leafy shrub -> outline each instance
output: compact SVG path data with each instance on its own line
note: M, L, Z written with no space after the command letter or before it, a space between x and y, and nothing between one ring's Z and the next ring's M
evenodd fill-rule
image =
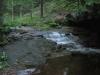
M8 65L7 61L8 59L8 58L5 52L0 52L0 69L3 69L7 67Z

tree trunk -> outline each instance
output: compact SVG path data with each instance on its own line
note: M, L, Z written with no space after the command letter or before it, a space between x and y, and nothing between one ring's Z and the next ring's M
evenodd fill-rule
M22 18L23 14L23 10L22 12L23 8L24 7L20 6L20 18Z
M86 2L85 0L80 0L81 5L83 5L84 6Z
M32 0L32 4L31 13L31 19L33 16L33 10L34 6L33 8L34 4L33 2L35 1Z
M4 29L3 20L4 16L3 18L4 8L4 0L0 0L0 47L1 45L4 41L4 31L3 33Z
M0 0L0 30L3 24L3 0Z
M14 1L12 0L12 23L14 19L14 11L13 4L14 6Z
M44 13L43 14L44 9L43 8L43 4L44 0L40 0L41 6L41 17L43 17Z

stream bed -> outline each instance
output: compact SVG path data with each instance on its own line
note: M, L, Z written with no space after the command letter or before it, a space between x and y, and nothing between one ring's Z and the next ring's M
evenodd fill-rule
M83 45L78 42L80 40L78 36L73 35L73 33L59 30L46 31L42 31L34 30L30 28L22 28L24 29L19 28L19 29L14 30L14 32L10 33L9 38L11 38L10 43L4 47L4 50L7 52L9 60L8 61L9 64L13 67L15 67L16 71L16 75L51 75L99 75L100 65L100 53L99 49L87 48L83 46ZM30 73L27 73L28 72Z

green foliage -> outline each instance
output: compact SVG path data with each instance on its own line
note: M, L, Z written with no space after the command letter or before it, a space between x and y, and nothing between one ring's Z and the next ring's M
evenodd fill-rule
M87 5L86 9L85 7L86 10L78 12L75 14L74 15L72 14L71 13L66 16L66 20L65 21L67 25L72 26L76 26L74 25L79 26L84 26L85 27L91 25L89 26L94 26L94 22L95 24L95 28L97 26L99 25L95 23L97 23L99 22L100 18L100 3L94 3L90 5ZM91 12L90 13L90 11L91 11ZM85 25L82 25L83 24ZM98 28L99 27L97 27L97 28Z
M81 5L82 4L78 5L78 0L44 0L44 17L42 20L40 17L40 5L39 7L40 3L39 0L12 0L7 0L6 3L7 11L6 9L4 24L8 25L7 27L17 26L20 25L24 24L28 25L32 25L33 27L47 29L45 28L49 29L48 28L56 26L55 21L54 23L54 18L50 18L56 16L53 14L56 14L60 12L80 12L85 10L85 6ZM92 4L94 2L100 2L100 0L85 0L86 2L86 4ZM14 8L14 19L12 23L12 20L12 8ZM24 9L20 11L20 6L24 7L22 8ZM20 16L20 12L22 12L22 16ZM33 16L31 15L32 13L33 15ZM12 1L13 1L13 5L12 2Z
M8 63L7 62L8 58L5 52L0 52L0 70L1 70L7 67L8 65Z
M93 4L95 2L96 3L100 3L100 0L86 0L86 4Z
M4 23L2 28L1 26L0 33L0 47L2 47L8 43L8 41L7 36L6 36L9 30L8 25L6 26Z
M14 21L13 19L13 23L11 17L9 16L6 17L5 15L4 25L5 23L7 26L7 28L16 26L20 26L24 24L26 25L30 25L36 28L44 29L48 29L54 26L56 26L56 23L53 21L55 20L47 16L43 18L40 18L40 16L35 16L35 14L32 18L30 15L31 14L28 14L22 17L15 16ZM9 19L8 20L8 18L9 18Z
M62 0L57 0L59 1L54 0L48 1L50 0L46 0L45 4L46 8L44 8L45 10L43 11L47 12L43 14L46 14L43 16L45 16L42 20L39 15L41 13L37 14L34 14L40 11L38 6L37 8L35 7L36 8L32 8L34 9L33 13L33 17L32 18L29 12L27 14L23 14L23 16L21 17L17 15L18 16L14 15L14 19L12 23L12 17L11 16L13 15L10 15L12 10L12 6L14 7L17 5L19 5L19 4L23 6L26 11L29 9L31 9L30 3L31 5L32 3L32 1L36 4L36 1L38 4L38 1L34 0L30 0L26 1L27 0L8 0L7 3L7 9L11 12L7 12L5 15L5 17L4 24L9 25L7 27L17 26L23 24L32 25L33 27L37 27L45 29L47 28L48 30L48 28L56 26L56 23L54 22L54 18L51 18L51 17L53 13L56 13L62 10L59 9L67 10L66 8L68 7L65 5L69 5L72 3L67 3L70 1ZM69 9L68 10L72 7L73 5L72 6L68 6ZM14 4L12 5L12 1L13 1ZM15 10L18 11L21 9L19 7L19 10ZM28 8L27 10L26 8L27 6ZM35 6L37 5L33 5Z

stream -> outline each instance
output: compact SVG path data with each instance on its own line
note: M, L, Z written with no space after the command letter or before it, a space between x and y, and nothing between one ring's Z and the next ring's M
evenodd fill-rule
M8 55L9 59L8 63L12 66L16 68L17 72L16 71L17 75L31 75L31 73L33 73L32 75L52 75L50 74L55 75L99 75L100 66L100 62L99 58L100 54L100 50L98 49L89 48L85 47L80 43L79 42L80 38L72 33L71 32L67 32L59 30L53 30L47 31L35 30L31 28L27 28L23 27L25 28L19 28L14 30L9 34L10 42L9 44L4 47L4 48Z

